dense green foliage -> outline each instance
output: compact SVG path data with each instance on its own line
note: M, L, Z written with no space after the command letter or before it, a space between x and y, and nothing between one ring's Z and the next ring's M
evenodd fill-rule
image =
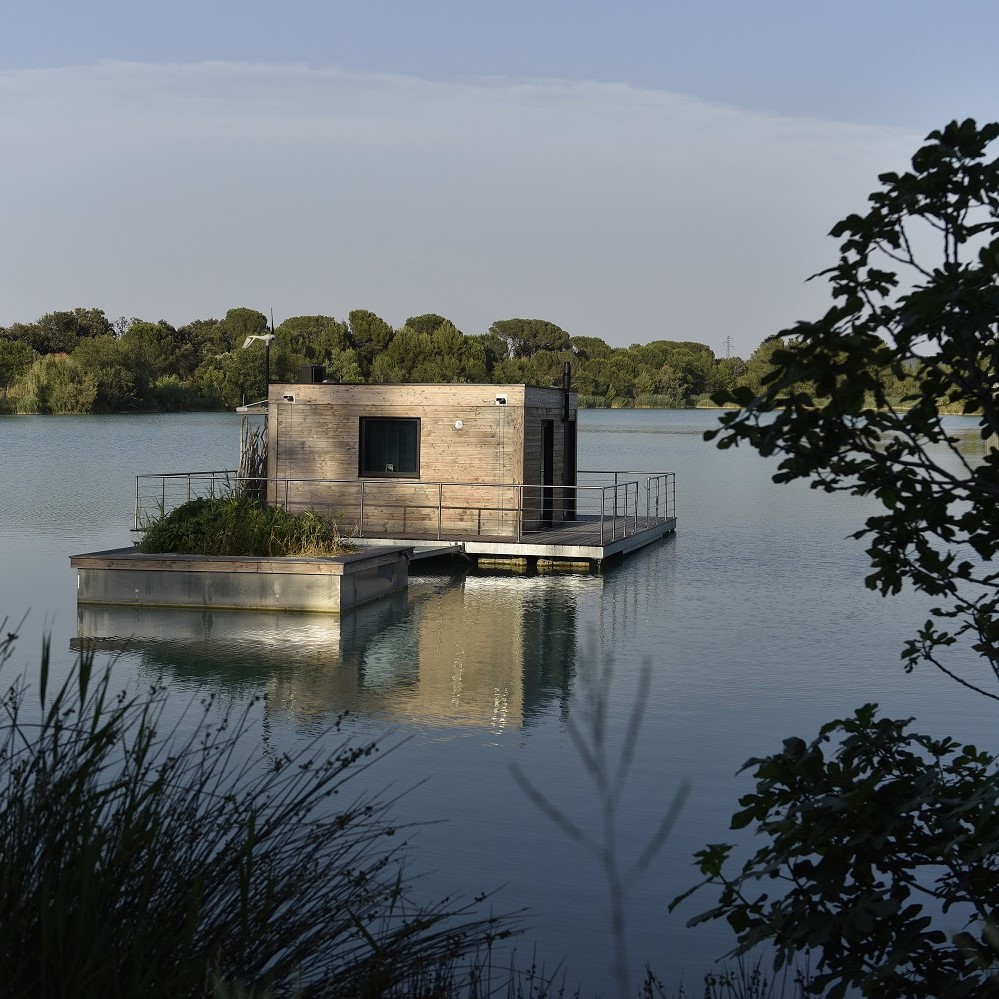
M934 133L913 158L912 173L883 175L867 216L851 215L832 230L843 239L840 261L827 272L835 304L816 322L800 323L777 339L761 393L741 388L720 394L717 401L742 407L722 418L718 445L724 448L746 442L763 454L781 456L776 482L806 479L813 487L877 498L884 508L856 536L867 539L873 571L866 584L886 595L909 583L941 603L905 652L910 667L922 661L947 669L941 655L960 638L970 638L995 677L999 677L999 575L992 562L999 548L999 448L987 447L983 460L972 467L945 426L946 411L978 414L982 440L999 436L999 161L987 158L990 146L999 136L999 125L977 126L971 120ZM935 460L929 448L947 446L949 460ZM902 385L901 408L892 399L897 385Z
M842 240L840 261L828 271L834 304L819 321L800 324L773 341L772 366L759 393L736 389L718 396L718 402L739 404L714 434L722 448L745 442L763 454L781 456L776 482L805 479L815 488L875 498L883 507L856 536L867 539L872 569L867 586L889 596L908 584L934 598L932 615L902 650L907 669L927 663L994 700L999 663L999 452L999 160L990 155L999 127L966 120L930 134L905 174L884 174L866 215L851 215L832 230ZM812 990L842 997L851 986L866 996L954 998L999 995L999 771L994 757L951 738L936 739L908 732L908 722L879 718L870 704L852 718L828 723L813 742L787 738L782 752L749 761L757 784L732 819L733 829L752 826L765 843L734 873L729 870L730 846L714 844L698 854L705 885L718 889L718 904L693 921L725 918L736 933L739 954L763 942L775 947L778 964L812 952L819 958ZM984 456L971 462L947 431L943 409L978 415Z
M235 495L227 497L195 499L181 505L146 526L139 550L149 553L193 554L219 556L248 556L269 557L292 556L322 557L339 555L354 550L342 535L339 520L307 510L294 514L246 495Z
M850 718L827 723L811 743L788 737L781 752L746 762L757 784L731 820L734 830L753 825L766 842L733 875L725 869L733 847L714 844L697 854L704 882L720 888L717 906L692 920L692 925L724 915L738 935L740 952L761 944L776 945L778 966L811 950L822 955L820 965L809 986L815 992L841 997L846 987L861 989L864 995L931 998L980 996L999 955L999 931L993 917L999 909L999 774L994 759L976 748L907 731L910 720L878 719L874 705L866 705ZM948 936L946 926L969 927Z
M563 362L570 361L583 406L634 406L679 408L707 402L710 392L744 385L757 392L768 363L737 358L718 359L705 344L662 340L615 349L597 337L574 337L553 323L539 319L500 319L482 334L465 334L446 318L433 313L410 317L398 330L368 310L352 310L344 321L321 315L291 317L277 326L269 357L271 381L295 382L303 366L324 366L328 379L346 383L523 383L543 385L560 384ZM197 320L175 329L169 323L122 319L112 325L98 308L51 313L32 323L0 328L0 411L35 413L158 411L230 409L265 395L265 349L257 340L244 349L246 338L268 332L268 321L262 312L236 307L222 319Z
M472 994L490 944L511 932L509 919L475 915L471 907L447 902L429 906L415 903L403 864L406 845L382 801L351 791L351 778L369 765L378 746L344 742L329 755L315 756L314 746L293 757L263 758L247 714L231 719L209 701L175 729L165 717L166 693L160 686L136 695L113 693L108 672L96 673L86 654L58 690L49 691L48 650L32 690L41 696L37 708L30 705L25 680L16 681L0 699L0 997L164 997L395 996ZM9 657L13 636L0 641L0 663Z

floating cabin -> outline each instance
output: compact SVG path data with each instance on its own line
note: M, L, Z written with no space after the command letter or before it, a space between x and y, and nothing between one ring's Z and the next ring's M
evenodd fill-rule
M438 384L336 384L323 381L323 368L304 368L299 382L270 384L263 443L253 481L267 501L295 511L306 509L337 514L358 544L415 544L418 556L461 554L481 562L592 567L605 559L656 541L675 529L673 473L661 472L579 471L577 459L577 396L566 369L561 386ZM241 475L248 480L246 452L250 435L244 430Z
M215 471L158 473L136 476L134 532L188 500L244 492L295 512L309 510L337 516L346 537L362 550L332 557L214 557L179 553L145 554L128 548L73 556L80 605L216 610L289 610L340 613L405 590L413 560L456 555L484 565L529 569L595 569L605 561L656 542L675 530L675 475L667 471L579 470L577 455L577 397L566 365L561 386L440 384L337 384L326 382L322 368L309 366L297 382L269 384L267 399L244 408L239 468ZM90 637L106 629L99 623L87 631Z

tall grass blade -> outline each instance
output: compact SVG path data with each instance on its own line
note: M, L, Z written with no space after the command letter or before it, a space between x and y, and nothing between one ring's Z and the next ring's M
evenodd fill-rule
M50 640L49 636L45 636L43 640L38 682L39 686L39 692L40 706L44 709L48 682L50 671Z

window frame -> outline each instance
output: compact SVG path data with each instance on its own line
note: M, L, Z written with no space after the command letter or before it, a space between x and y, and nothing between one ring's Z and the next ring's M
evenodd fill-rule
M359 420L358 437L359 446L358 455L358 478L391 478L420 479L421 439L422 422L420 417L361 416ZM370 428L389 424L415 426L414 471L372 470L365 467L365 458L369 443L368 435Z

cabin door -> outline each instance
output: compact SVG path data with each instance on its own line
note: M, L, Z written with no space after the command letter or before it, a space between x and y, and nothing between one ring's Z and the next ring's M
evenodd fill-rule
M541 519L543 527L550 528L553 523L554 483L554 421L549 420L543 422L542 507L542 514Z

